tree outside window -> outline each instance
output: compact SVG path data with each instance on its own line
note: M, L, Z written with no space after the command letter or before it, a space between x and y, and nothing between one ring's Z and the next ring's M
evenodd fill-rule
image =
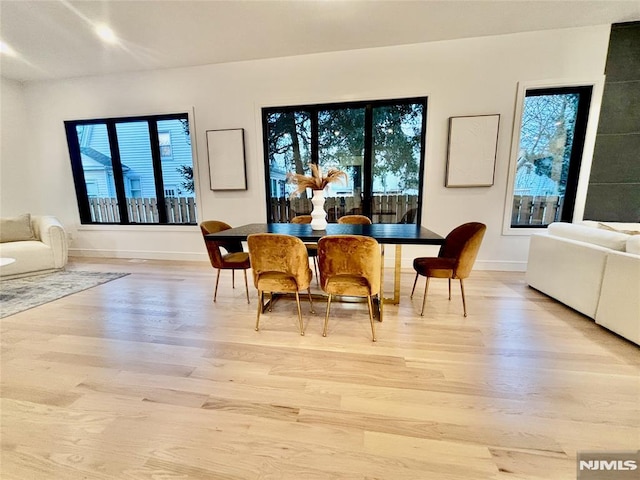
M540 227L556 221L571 221L580 166L592 87L562 87L527 90L524 101L520 126L520 138L514 183L513 206L511 227Z
M426 118L426 98L410 99L263 109L263 122L265 149L266 182L270 204L268 210L270 221L288 221L282 215L283 209L274 205L286 204L288 196L294 188L287 184L284 191L273 187L284 181L288 172L310 175L309 163L317 163L324 172L333 167L344 171L348 177L347 184L331 183L325 193L329 207L330 221L345 214L358 213L368 215L377 223L396 223L404 217L408 210L417 211L421 204L421 174L423 161ZM310 202L292 201L289 206L292 211L288 215L307 213L311 208ZM301 194L304 201L310 196L310 192ZM419 221L419 215L414 214L411 221Z

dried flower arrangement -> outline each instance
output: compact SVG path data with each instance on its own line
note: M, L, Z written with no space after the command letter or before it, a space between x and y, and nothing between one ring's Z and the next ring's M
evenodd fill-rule
M346 184L347 178L346 173L335 168L330 168L327 172L326 176L323 176L320 167L314 163L309 165L313 176L309 176L293 173L287 173L287 182L297 186L295 191L291 195L292 197L298 195L303 192L308 188L315 190L324 190L328 184L336 182L343 178L344 178Z

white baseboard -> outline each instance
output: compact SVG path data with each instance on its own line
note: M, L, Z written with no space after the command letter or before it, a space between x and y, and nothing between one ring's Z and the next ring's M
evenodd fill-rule
M89 249L69 248L69 256L74 257L114 258L133 259L164 260L191 261L204 261L208 263L209 259L206 252L177 252L157 251L113 250Z
M164 260L189 261L201 261L208 262L209 258L206 252L179 252L157 251L113 250L89 249L69 248L69 256L76 257L112 258L135 259ZM474 265L474 270L503 271L513 271L522 272L526 271L526 262L507 261L497 260L477 260ZM401 265L402 269L412 269L413 262L413 258L402 258ZM385 268L392 268L393 262L392 258L385 260Z
M527 261L503 261L477 260L474 265L474 270L501 271L506 271L525 272L527 267Z

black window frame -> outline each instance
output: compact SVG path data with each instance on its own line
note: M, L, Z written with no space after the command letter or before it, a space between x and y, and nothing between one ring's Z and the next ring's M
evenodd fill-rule
M150 225L193 226L193 223L177 223L169 222L166 208L159 207L166 205L162 169L162 159L160 149L157 122L165 120L185 120L189 122L188 112L153 115L114 117L80 120L64 121L65 130L81 224L86 225ZM116 125L120 123L141 122L147 121L148 127L156 196L158 207L158 222L150 223L130 222L127 209L126 191L116 129ZM77 133L77 126L84 125L95 125L104 124L107 128L115 188L120 222L99 222L92 220L82 161L80 146Z
M542 87L533 87L526 89L524 93L523 102L529 97L550 95L573 94L579 94L579 99L576 116L572 149L570 158L562 210L556 221L572 223L573 219L578 184L586 138L586 133L594 87L590 85L576 85L574 86ZM547 228L549 224L537 224L515 225L510 223L509 228L518 230ZM511 204L513 210L513 193ZM515 184L515 174L513 180Z
M274 221L270 207L271 200L270 191L270 170L268 146L268 128L267 115L274 113L288 113L303 111L310 113L312 146L310 151L311 163L318 164L318 144L319 140L318 129L318 112L334 109L364 108L365 112L364 125L363 180L362 213L372 219L373 189L373 112L373 108L402 104L422 104L423 108L421 141L420 145L421 149L419 163L419 167L417 212L413 223L420 225L422 216L423 190L424 185L426 149L426 134L428 111L428 96L407 98L337 102L276 107L263 107L261 112L262 120L263 146L265 185L265 204L268 223Z

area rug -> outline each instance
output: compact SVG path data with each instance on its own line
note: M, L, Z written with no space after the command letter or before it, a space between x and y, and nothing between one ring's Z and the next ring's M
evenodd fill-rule
M20 312L58 299L128 275L127 273L80 271L62 271L47 274L43 274L14 279L0 281L0 319Z

